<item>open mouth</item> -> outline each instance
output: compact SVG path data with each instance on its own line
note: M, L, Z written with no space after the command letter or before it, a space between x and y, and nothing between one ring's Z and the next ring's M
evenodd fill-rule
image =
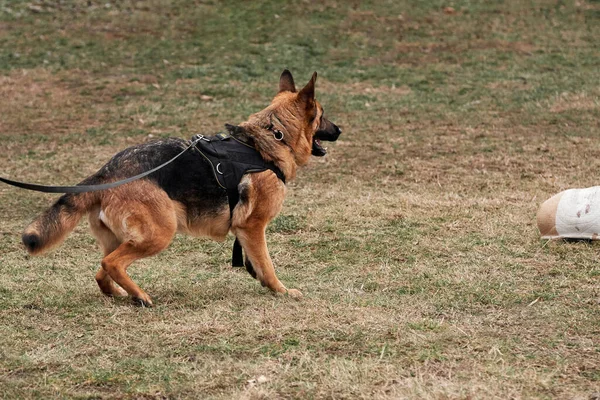
M322 145L321 141L329 141L331 142L336 141L341 133L341 129L335 125L330 123L331 126L330 129L321 129L316 132L313 137L312 148L312 155L321 157L327 154L327 148Z
M321 145L321 141L319 139L313 138L312 151L312 155L317 156L323 156L327 154L327 149Z

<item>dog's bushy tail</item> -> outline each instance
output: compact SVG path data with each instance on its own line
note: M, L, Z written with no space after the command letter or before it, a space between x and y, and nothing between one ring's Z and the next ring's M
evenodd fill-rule
M35 255L40 254L62 243L66 237L75 227L81 218L93 204L96 196L92 193L84 193L80 194L66 194L60 197L56 202L33 221L24 231L22 235L22 241L29 253Z

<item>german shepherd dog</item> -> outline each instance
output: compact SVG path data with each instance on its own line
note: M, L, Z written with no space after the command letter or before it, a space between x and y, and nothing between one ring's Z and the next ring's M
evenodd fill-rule
M135 303L144 306L152 306L152 299L127 275L127 269L135 260L154 255L167 248L176 232L209 237L222 242L230 231L237 237L245 253L245 263L249 273L272 291L297 298L303 296L299 290L286 288L277 278L267 247L265 233L267 225L280 212L286 191L285 185L272 170L245 174L238 186L239 201L231 214L226 193L217 183L211 165L199 155L188 150L174 162L145 178L108 190L76 194L65 194L26 228L21 238L29 254L39 254L60 244L75 227L83 215L88 214L90 227L104 254L100 267L95 277L101 291L108 296L130 296ZM274 163L288 180L295 179L297 167L306 165L311 155L324 156L326 152L320 141L336 141L342 130L323 116L323 108L315 98L316 71L305 87L297 92L291 72L284 70L280 78L279 91L268 107L252 115L237 127L229 127L251 139L263 159ZM190 141L178 138L170 138L133 146L117 154L97 172L80 183L84 185L93 185L116 181L148 170L167 161L190 145ZM283 136L282 140L272 133L274 124Z

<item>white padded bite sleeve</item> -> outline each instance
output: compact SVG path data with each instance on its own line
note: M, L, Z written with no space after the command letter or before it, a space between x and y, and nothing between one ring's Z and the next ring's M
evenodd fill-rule
M556 213L556 230L561 237L570 238L597 239L600 232L600 186L581 189L569 189L564 192L559 202Z

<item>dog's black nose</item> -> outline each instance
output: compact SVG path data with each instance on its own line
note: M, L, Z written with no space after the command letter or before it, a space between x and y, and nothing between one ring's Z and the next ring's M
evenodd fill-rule
M342 132L342 130L336 125L334 125L336 133L339 136Z

